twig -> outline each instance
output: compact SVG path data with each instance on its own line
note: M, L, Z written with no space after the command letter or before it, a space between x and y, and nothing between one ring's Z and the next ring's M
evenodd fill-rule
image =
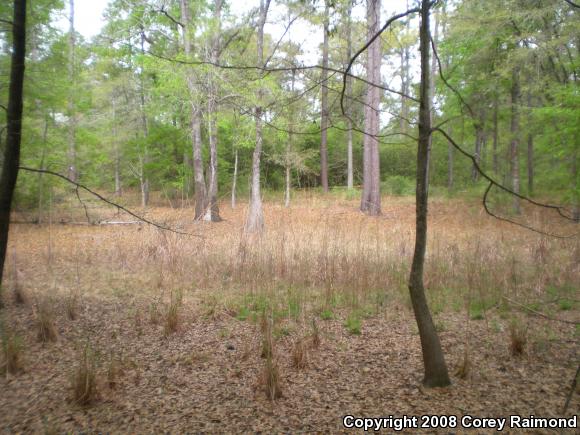
M346 90L346 86L347 76L350 76L349 72L357 58L394 22L411 14L414 13L420 12L420 8L414 8L402 13L392 16L375 35L372 36L363 47L356 52L350 60L345 71L343 73L343 84L341 94L340 104L342 113L346 116L346 112L344 106L344 98ZM417 99L408 96L403 93L392 90L389 92L393 92L417 102Z
M580 375L580 363L579 365L576 372L571 386L570 391L567 396L567 397L563 410L563 414L565 414L566 413L570 403L572 397L577 387L577 382Z
M574 321L570 321L568 320L555 318L547 315L538 311L532 309L503 295L503 298L509 302L526 310L534 314L547 319L549 320L576 325L580 325L580 322Z
M60 178L77 187L85 190L95 196L102 201L119 209L136 218L137 219L162 230L184 235L203 238L202 236L195 234L180 231L149 220L136 214L130 210L121 205L109 200L96 192L85 186L72 180L64 175L45 169L39 169L20 166L18 170L21 170L38 173L48 174Z
M563 0L565 1L570 5L573 7L578 8L580 9L580 4L577 4L573 2L570 0Z

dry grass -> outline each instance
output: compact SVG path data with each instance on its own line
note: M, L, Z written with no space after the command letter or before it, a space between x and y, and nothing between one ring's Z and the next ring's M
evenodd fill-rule
M96 367L96 355L88 343L83 348L79 355L78 363L71 377L72 401L76 404L82 406L87 406L94 402L97 398Z
M56 342L58 339L58 333L55 325L54 314L54 306L52 301L47 297L41 297L38 302L36 310L37 339L41 342Z
M165 313L164 331L166 336L167 336L178 331L180 322L179 310L182 303L182 296L181 292L177 291L178 292L172 292L170 301Z
M228 410L234 422L245 421L244 431L256 431L249 421L279 420L279 414L265 417L260 410L279 408L292 415L290 431L298 431L304 416L322 412L328 422L342 411L343 399L364 406L352 383L368 383L370 374L391 395L410 394L409 379L420 379L420 350L408 296L407 281L413 245L414 202L406 198L384 198L384 216L371 219L357 212L357 201L312 196L298 198L289 209L277 204L265 204L266 232L260 237L243 236L244 206L233 211L222 205L222 224L192 223L190 209L177 210L150 208L147 217L204 237L200 238L167 233L146 226L14 225L9 243L20 251L18 267L25 272L25 285L30 294L52 294L62 310L51 313L51 325L57 320L61 332L58 361L51 355L55 348L35 343L31 311L8 304L6 311L19 322L17 330L43 358L52 374L64 373L63 385L68 385L68 367L78 360L66 349L90 332L98 336L94 347L120 346L139 366L126 368L121 378L115 362L102 368L112 405L96 413L95 422L112 431L123 430L124 419L136 409L161 432L177 409L210 406L225 412L207 416L205 431L221 431L211 418L224 422ZM500 391L505 396L525 389L511 380L518 365L543 356L538 353L524 359L508 358L507 334L491 331L494 320L511 318L519 308L505 304L503 296L543 311L546 301L567 299L571 306L560 312L555 302L549 316L571 319L579 307L574 300L580 273L579 240L547 239L486 217L479 208L460 201L434 200L431 205L425 275L428 300L440 332L448 361L460 361L460 370L448 406L425 397L412 396L422 410L447 413L460 409L478 409L483 391ZM544 360L534 360L534 368L551 377L548 395L554 403L560 400L556 389L568 375L566 364L571 359L570 325L560 325L552 335L562 341L545 340L551 356L560 362L556 370ZM65 322L66 299L72 288L82 293L83 316L76 322ZM476 342L486 342L467 358L463 356L463 326L467 308ZM44 371L29 369L27 357L27 372L35 372L27 388L36 395L43 391ZM532 222L541 226L557 221L547 214L530 214ZM394 400L397 414L417 412L419 408ZM379 412L385 398L368 394L364 400L379 405L367 409ZM279 407L264 407L264 392L269 400L280 398L283 385L284 396ZM248 404L252 407L248 419L232 411ZM153 399L161 417L144 416ZM72 431L81 429L62 417L58 426ZM159 335L182 331L175 340L160 340ZM351 326L362 335L348 334L345 324L351 313ZM337 431L336 427L312 425L310 430ZM9 385L11 400L20 400L20 392ZM499 413L506 405L498 395L494 412ZM101 218L111 217L105 209L90 209ZM307 336L306 351L292 344ZM23 416L15 415L10 421L18 429ZM135 420L127 431L144 432ZM52 395L62 390L55 380L50 386ZM486 385L493 378L501 379L501 387ZM291 370L305 359L309 364L301 370ZM260 395L251 389L259 376ZM183 290L183 301L171 292L175 289ZM268 319L258 337L261 316ZM67 416L66 403L55 414ZM89 375L78 385L92 385ZM515 410L528 412L522 401ZM180 379L175 389L167 379ZM234 396L242 398L237 402L222 399ZM174 400L157 400L166 394ZM235 422L220 429L230 431ZM462 406L469 399L473 408Z
M292 349L292 367L299 369L305 369L308 365L308 347L306 344L304 339L299 339L294 342Z
M2 348L3 360L0 365L0 373L5 374L16 374L23 371L24 364L22 355L23 351L23 344L22 339L11 331L7 330L2 336Z
M527 325L520 321L514 319L510 323L509 331L510 347L510 351L513 356L520 356L525 352L528 339L527 334Z
M68 319L73 321L77 319L78 317L79 304L80 296L79 292L71 289L68 295L65 300L65 311Z

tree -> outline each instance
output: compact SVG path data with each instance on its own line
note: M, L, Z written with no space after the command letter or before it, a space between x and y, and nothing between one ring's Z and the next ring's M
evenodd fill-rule
M20 148L22 132L23 94L25 63L26 41L26 0L14 0L13 4L12 37L13 35L8 105L7 110L7 137L3 155L2 172L0 176L0 286L2 283L3 273L7 247L12 201L18 175L20 159Z
M68 141L68 175L71 180L76 181L78 177L77 166L76 137L76 124L75 93L76 89L75 84L76 77L75 70L75 40L74 13L75 11L74 0L69 0L69 23L68 48L69 52L68 65L69 92L68 101L69 132Z
M416 197L416 231L414 252L409 281L409 287L411 300L420 335L425 375L423 381L424 385L431 387L437 387L449 385L450 381L439 338L427 303L423 278L424 272L425 253L427 241L428 187L429 150L431 145L432 128L431 123L431 106L430 77L431 69L429 64L430 44L430 15L431 1L423 0L421 4L420 44L421 62L421 71L419 117L419 133L417 155Z
M189 93L191 112L190 128L191 133L195 198L195 211L194 216L195 220L199 220L204 216L207 202L206 199L207 190L204 175L201 138L201 112L198 105L195 100L197 89L194 74L192 69L189 66L186 74ZM191 60L192 52L192 42L193 34L191 14L189 4L189 0L181 0L181 15L184 49L186 58Z
M361 203L361 211L372 216L381 215L379 143L378 135L380 130L380 89L376 86L368 84L365 102L365 133L363 145L364 150L363 159L363 189ZM376 38L374 42L369 46L367 54L367 80L371 83L380 83L381 51L380 38ZM378 33L380 20L380 0L367 0L368 40Z
M328 132L329 124L328 120L329 116L328 99L328 85L329 47L329 20L330 16L329 9L329 0L324 0L323 36L322 62L321 81L321 124L320 163L320 173L321 185L324 192L328 192L329 188L328 181Z
M208 75L208 131L210 150L209 181L208 199L209 201L204 220L215 222L221 221L219 214L219 210L217 197L218 189L218 144L217 119L217 88L216 81L211 71ZM214 8L210 47L210 56L209 60L214 64L218 63L219 59L221 23L221 13L223 0L214 0Z
M353 189L353 132L351 103L352 95L352 79L348 76L346 79L346 103L345 107L347 128L347 189ZM344 16L346 39L346 61L348 62L352 55L352 0L346 0Z
M263 143L262 122L262 106L263 90L259 88L256 95L257 101L254 111L256 140L252 162L251 187L250 200L247 221L245 227L247 232L262 232L264 227L260 182L260 163ZM259 19L257 31L257 65L259 68L263 67L264 45L264 28L271 0L260 0Z

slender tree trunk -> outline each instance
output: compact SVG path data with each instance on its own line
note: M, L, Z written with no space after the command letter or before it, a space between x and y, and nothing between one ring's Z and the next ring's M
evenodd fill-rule
M289 129L288 138L286 146L285 167L285 207L289 207L290 203L291 179L291 172L292 162L291 157L293 145L293 139L294 119L294 110L290 106L288 115L289 117ZM295 85L295 71L292 72L291 89L291 94L294 95Z
M378 136L380 127L379 123L380 89L371 85L367 85L367 90L365 110L365 127L363 165L363 190L360 210L369 215L375 216L381 214L380 179L380 169ZM367 70L368 80L373 83L380 83L381 49L380 38L378 38L369 46L367 54ZM367 0L368 39L378 32L380 23L380 0Z
M448 177L447 184L448 192L450 195L453 191L454 183L454 149L450 142L449 144L448 142ZM452 131L450 129L450 135Z
M408 100L404 95L408 95L410 90L409 88L410 80L410 50L406 41L404 45L401 49L401 91L403 95L401 95L401 107L400 130L403 133L407 133L409 116L409 104ZM410 21L407 17L405 27L405 36L408 35L410 28ZM409 2L407 0L406 5L406 9L409 10Z
M45 164L47 148L48 126L49 116L47 112L45 115L43 134L42 139L42 149L41 158L39 166L41 170L45 169ZM37 219L38 225L42 223L43 194L43 174L39 172L38 177L38 202Z
M19 167L22 126L23 96L23 90L25 63L26 39L26 0L13 0L12 46L9 89L8 90L8 105L6 114L7 126L7 138L3 153L2 171L0 175L0 287L2 284L2 280L8 240L10 218L13 195L17 180Z
M580 222L580 175L578 169L578 162L580 155L580 136L576 135L575 140L574 146L571 158L571 175L572 181L571 185L572 195L572 217L576 222Z
M346 105L345 109L347 116L346 122L347 124L347 187L350 191L354 187L353 172L353 141L351 101L352 95L352 79L349 77L346 78ZM346 25L346 34L347 44L346 61L349 62L352 55L352 0L347 0Z
M434 55L431 58L430 85L429 83L430 91L430 95L429 99L431 107L435 96L435 79L437 71L437 61ZM433 15L433 23L434 31L432 40L435 47L437 48L439 40L439 31L438 14L436 11ZM432 144L430 139L429 144L428 153L428 157L427 188L429 187L429 183L431 170L431 146ZM432 106L430 110L431 120L431 124L433 124L433 120L435 116L435 111Z
M260 179L260 164L262 148L262 109L261 104L264 91L260 88L257 93L257 104L254 111L255 119L256 141L252 162L251 189L249 209L248 216L245 228L247 232L261 232L264 228L264 220L262 207ZM270 3L270 0L260 0L260 18L258 26L257 45L257 63L259 67L263 67L263 56L264 28Z
M140 99L141 119L144 137L143 138L143 148L140 157L140 180L142 204L143 209L149 205L149 181L147 173L147 166L149 162L148 143L148 122L146 110L144 73L144 65L141 63L140 82ZM144 59L145 53L144 47L145 37L144 31L142 29L141 38L141 54Z
M324 24L323 29L324 34L323 39L323 43L322 64L323 68L321 72L321 133L320 156L320 173L321 185L324 192L328 192L328 153L327 149L328 127L329 126L328 119L328 82L329 44L329 1L325 0Z
M191 129L192 151L195 198L195 206L194 219L198 220L202 219L205 213L207 192L204 174L201 135L201 112L195 100L195 96L197 92L193 70L189 67L186 73L186 77L189 94L191 109L191 118L190 123ZM185 56L189 59L192 53L192 44L193 32L189 4L189 0L181 0L181 20L184 25L182 32Z
M527 115L527 127L528 131L527 138L527 167L528 195L533 197L534 191L534 138L532 126L532 117L531 113L532 107L532 100L531 93L528 92L527 97L528 108Z
M475 131L475 146L474 155L477 165L481 167L482 157L482 153L484 142L484 118L486 114L482 113L479 120L476 122ZM471 176L472 182L476 182L479 178L479 173L476 168L475 163L472 167L472 172Z
M516 66L512 73L511 100L511 135L510 158L512 185L512 190L516 193L520 192L519 158L519 144L520 124L519 115L520 93L519 70ZM513 195L513 207L514 213L519 214L521 213L520 199Z
M232 209L236 209L236 188L237 184L238 166L238 150L236 147L235 151L234 170L232 188L231 205Z
M217 150L218 144L217 119L217 87L215 79L210 72L208 87L208 127L210 151L209 192L209 204L204 219L208 221L218 222L222 220L219 214L218 199L217 200L218 186L218 159ZM213 17L214 21L214 32L212 38L210 60L214 64L219 62L219 52L221 25L221 11L224 0L215 0Z
M68 71L69 86L68 107L68 177L72 180L76 182L78 178L76 144L76 110L75 105L76 89L75 82L76 84L75 69L75 38L74 15L75 9L74 0L69 0L69 29L68 42L69 46Z
M450 381L439 338L428 307L423 280L423 273L427 240L428 188L428 156L431 138L431 128L430 73L429 63L430 43L429 16L430 0L423 0L421 8L420 41L421 63L420 104L419 113L419 135L417 157L416 216L416 234L415 247L409 281L410 294L420 336L425 374L423 384L429 387L437 387L449 385Z
M112 133L114 153L114 169L115 191L115 195L119 197L122 195L121 179L120 168L120 153L119 144L117 138L117 120L116 101L114 95L111 99L112 108L113 112L112 129Z
M493 163L493 171L496 176L499 174L499 170L498 141L498 97L496 94L494 98L493 111L493 157L492 155Z

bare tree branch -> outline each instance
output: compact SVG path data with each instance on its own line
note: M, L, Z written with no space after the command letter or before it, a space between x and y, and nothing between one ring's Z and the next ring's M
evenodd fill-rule
M522 227L544 235L560 238L570 238L575 237L579 234L566 235L564 236L547 233L509 219L500 217L491 212L487 206L487 197L492 186L495 186L511 195L515 196L533 205L540 207L557 211L559 215L567 220L575 221L574 217L569 216L565 213L566 207L538 202L524 195L517 193L491 178L479 165L475 156L467 152L452 139L451 136L439 127L436 127L431 130L436 131L443 135L454 148L471 160L475 168L480 175L490 183L483 197L483 205L486 212L491 216L496 218Z
M565 1L570 5L573 7L578 8L580 9L580 4L577 4L573 2L570 0L563 0Z
M104 202L119 209L141 221L162 230L172 232L177 234L203 238L202 236L177 230L158 223L156 223L136 214L130 210L119 204L109 200L98 193L83 185L74 181L67 177L59 173L44 169L39 169L20 166L18 170L22 170L36 173L47 174L60 178L75 186L76 186L77 192L79 188L88 192Z
M344 97L346 90L346 85L347 75L353 77L349 72L357 58L393 23L399 19L409 15L420 11L420 8L414 8L403 13L392 16L378 32L360 49L356 52L350 60L345 71L343 73L343 85L341 93L340 105L343 115L347 116L344 106ZM390 90L389 91L406 97L418 103L418 100L397 91ZM377 86L376 84L371 86Z
M154 10L154 12L160 13L164 15L171 21L175 24L183 28L184 26L185 25L173 17L166 11L164 7L163 7L160 9Z

